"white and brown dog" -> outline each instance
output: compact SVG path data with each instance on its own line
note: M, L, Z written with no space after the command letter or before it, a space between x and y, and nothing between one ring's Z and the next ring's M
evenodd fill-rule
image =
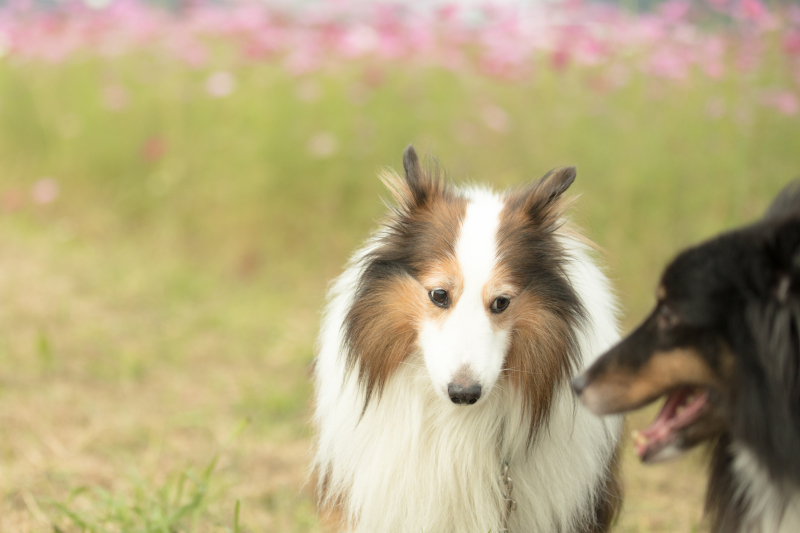
M435 170L423 170L412 147L404 153L405 179L388 172L384 179L397 201L386 223L367 242L333 286L323 320L315 371L316 471L321 508L334 509L348 532L482 533L509 530L516 532L606 532L621 502L614 466L621 425L620 418L599 419L574 400L569 387L569 378L618 340L615 300L584 239L563 224L564 193L576 177L574 167L556 169L527 187L500 194L481 188L459 189L444 182ZM505 464L514 483L513 493L502 474Z

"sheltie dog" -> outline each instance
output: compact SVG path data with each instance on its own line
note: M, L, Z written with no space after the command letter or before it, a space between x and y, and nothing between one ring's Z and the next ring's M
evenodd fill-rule
M640 326L572 382L584 403L597 414L620 413L646 405L665 395L667 400L652 426L634 434L634 444L643 462L654 462L677 456L700 442L711 441L711 467L705 506L715 532L800 533L800 181L787 186L778 196L764 218L751 225L722 235L682 252L664 271L658 291L656 307Z
M575 179L575 167L556 169L529 186L501 194L482 188L457 188L445 182L436 167L423 168L410 145L403 154L404 178L389 172L382 177L396 200L385 223L353 257L345 273L333 284L322 324L314 372L316 444L314 464L320 507L333 512L345 531L379 533L593 532L608 531L621 499L615 466L621 423L618 418L598 419L573 399L568 380L593 357L619 340L614 301L606 278L593 262L591 246L563 223L564 193Z

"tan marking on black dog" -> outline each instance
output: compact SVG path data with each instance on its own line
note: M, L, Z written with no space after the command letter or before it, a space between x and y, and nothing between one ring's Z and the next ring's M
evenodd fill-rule
M667 295L666 289L663 285L659 285L656 291L656 296L658 301L662 301L666 299Z
M610 365L601 373L593 377L591 382L582 393L582 400L595 414L607 414L618 413L638 408L654 400L672 389L683 386L693 386L704 387L719 386L719 378L705 360L696 350L689 348L680 348L665 352L654 352L647 362L635 371L620 365Z

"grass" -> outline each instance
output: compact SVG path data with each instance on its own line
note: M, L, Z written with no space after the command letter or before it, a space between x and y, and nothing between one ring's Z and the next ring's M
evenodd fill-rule
M170 533L177 530L195 531L207 510L212 478L220 458L219 452L199 472L189 467L169 477L159 486L153 486L153 482L141 479L138 475L130 475L130 494L119 495L98 487L81 487L72 490L65 502L56 501L52 503L54 509L80 530L95 533L102 533L119 530L161 533ZM236 500L233 516L233 532L239 531L240 502ZM239 432L247 425L242 423L235 433ZM85 512L77 509L86 508Z
M271 65L240 64L221 54L214 66L236 74L236 91L228 98L212 99L202 89L208 71L192 70L142 52L113 62L85 58L58 65L7 62L0 64L0 251L0 531L326 531L315 517L311 491L304 483L310 446L308 366L312 359L319 311L327 284L382 213L379 168L400 165L401 151L410 142L438 156L455 181L475 180L501 187L526 182L561 164L578 164L576 219L604 249L609 272L621 297L625 329L631 328L651 304L658 272L677 249L758 216L781 185L798 173L798 117L785 117L754 104L759 90L784 75L779 68L713 82L699 75L677 86L639 77L615 93L596 86L591 70L543 71L531 81L514 84L403 65L341 65L298 79ZM644 468L626 448L622 464L628 495L618 532L698 531L704 482L702 453L668 465ZM31 186L44 177L56 179L61 191L56 202L41 206L30 199ZM111 85L124 87L130 97L126 108L115 111L105 107L103 90ZM710 101L721 102L726 114L714 119L705 112ZM651 412L631 416L630 427L642 427ZM245 418L250 423L234 440L228 439ZM328 144L321 152L313 143L322 137Z
M124 271L124 267L147 258L112 254L35 233L24 223L3 231L2 294L8 306L2 316L10 334L4 335L3 372L0 381L2 463L0 530L52 530L51 522L68 531L82 531L81 523L91 524L87 531L161 531L153 524L175 522L175 513L186 512L181 523L197 524L185 531L222 531L233 526L234 502L242 500L241 522L260 524L262 528L295 531L298 524L313 524L313 508L308 493L297 494L305 472L308 436L304 421L308 389L305 376L313 333L313 318L307 317L307 331L287 330L277 334L249 317L268 316L244 289L228 288L213 296L240 299L239 316L224 316L225 301L205 302L181 283L173 286L177 273L170 267ZM44 362L39 356L42 334L48 338L53 354ZM235 440L228 439L247 415L250 424ZM200 296L212 296L202 280L194 280ZM287 328L298 327L299 316L286 321ZM275 390L290 392L277 398Z

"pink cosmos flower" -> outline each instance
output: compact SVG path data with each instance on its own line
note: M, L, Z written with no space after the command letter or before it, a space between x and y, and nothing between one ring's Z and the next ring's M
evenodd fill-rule
M34 203L40 205L46 205L52 203L58 198L60 191L60 187L57 181L52 178L42 178L34 183L31 189L31 197Z
M80 54L98 54L105 57L116 57L139 50L166 51L168 55L195 69L207 64L217 43L222 41L241 53L239 60L282 64L290 73L298 76L350 60L369 70L362 84L368 87L383 84L383 73L398 61L462 72L480 71L486 75L507 79L523 79L541 67L559 70L571 65L597 67L582 77L596 86L613 90L626 84L628 76L619 76L619 65L632 73L638 64L645 75L676 81L685 80L693 70L715 79L724 76L730 60L743 71L759 68L777 36L790 60L785 64L791 76L800 59L800 8L794 6L772 13L764 0L709 0L705 3L732 22L724 31L693 24L692 16L697 7L689 0L666 0L653 12L634 15L611 5L579 0L529 3L525 6L500 4L464 5L453 2L436 8L406 3L364 3L351 0L329 0L283 10L257 0L239 0L221 5L201 0L186 0L179 11L171 12L138 0L113 0L103 9L89 9L86 4L97 7L109 0L68 1L51 10L38 10L30 0L10 0L0 11L0 54L28 60L60 62ZM236 79L232 73L222 69L207 76L204 89L213 98L223 98L236 91ZM130 104L125 87L111 85L100 88L103 106L119 111Z
M154 136L147 139L143 144L141 148L141 155L143 159L149 163L154 163L161 159L166 152L166 144L162 137Z
M776 90L774 91L767 91L762 95L761 102L766 106L774 109L784 115L791 116L797 114L800 107L797 96L792 92L785 90Z
M660 77L678 80L687 79L690 59L684 51L674 47L664 47L651 55L646 66L646 70L652 74Z
M690 2L683 0L669 0L659 5L659 13L663 21L670 23L674 23L683 20L689 12L691 6Z
M795 55L800 56L800 29L791 29L784 35L783 42L783 48L784 52L788 55Z
M358 57L373 52L379 44L381 37L374 27L362 24L351 28L345 33L340 43L340 51L347 57Z
M20 210L25 204L25 197L21 191L14 188L3 190L0 196L0 211L11 213Z
M743 15L748 19L755 22L762 21L768 14L766 7L758 0L741 0L741 6L740 8Z

